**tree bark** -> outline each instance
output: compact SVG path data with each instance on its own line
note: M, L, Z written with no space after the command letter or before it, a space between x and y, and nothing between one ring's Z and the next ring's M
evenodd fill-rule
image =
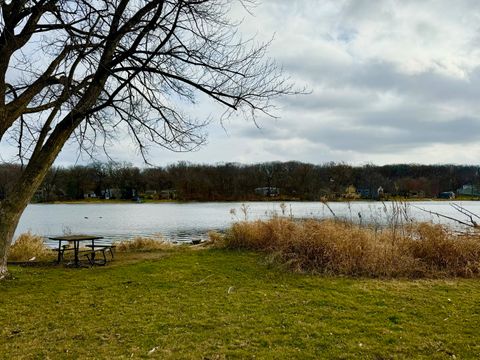
M26 205L20 204L16 204L16 206L12 206L4 201L0 205L0 280L4 279L9 277L9 272L7 266L7 261L9 249L11 245L13 238L14 233L21 215L25 209Z
M45 161L40 161L32 168L27 168L24 172L18 186L12 192L8 194L6 199L0 203L0 280L6 278L9 274L7 266L7 261L9 249L11 245L15 231L21 216L25 209L46 175L50 167L52 162L43 160Z
M40 186L58 154L66 141L77 124L74 121L69 127L65 126L66 123L56 129L54 137L53 134L44 146L29 162L15 188L7 195L5 200L0 203L0 280L6 278L9 274L7 266L7 261L9 249L13 240L13 236L21 216L36 191Z
M77 109L69 113L55 128L44 145L33 153L15 189L9 194L7 194L6 199L0 203L0 281L9 275L7 265L8 252L12 242L14 233L19 221L20 217L36 191L40 186L56 158L73 131L85 117L85 113L95 102L104 86L107 75L102 73L95 84L91 86L88 93L83 98L77 106L84 111L81 112Z

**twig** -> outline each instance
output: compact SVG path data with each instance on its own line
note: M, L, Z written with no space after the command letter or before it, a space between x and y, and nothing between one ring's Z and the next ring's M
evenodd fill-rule
M326 201L322 200L321 199L322 204L327 207L327 208L331 213L335 219L337 218L336 214L334 212L331 208Z
M458 219L442 214L432 211L421 208L414 205L410 205L413 207L420 210L430 214L432 215L436 215L436 216L445 218L456 222L463 225L470 227L476 228L479 226L475 223L471 224L472 223L467 223Z
M476 227L478 226L477 222L473 220L473 217L475 217L478 219L480 219L480 217L476 214L465 208L457 204L451 204L452 207L456 210L469 217L472 224Z

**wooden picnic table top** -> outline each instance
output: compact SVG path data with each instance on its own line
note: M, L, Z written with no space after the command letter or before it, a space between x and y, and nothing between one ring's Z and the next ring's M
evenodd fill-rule
M93 240L102 239L104 238L100 236L90 235L65 235L67 236L51 237L48 239L54 240L73 241L82 241Z

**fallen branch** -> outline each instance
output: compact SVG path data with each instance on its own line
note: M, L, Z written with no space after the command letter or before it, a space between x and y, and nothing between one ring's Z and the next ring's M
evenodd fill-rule
M414 205L410 205L413 207L417 209L436 216L451 220L462 225L469 227L475 228L479 228L480 226L475 222L471 216L469 216L471 220L471 223L468 223L459 219L426 209ZM455 209L465 215L467 215L465 213L461 211L451 204Z
M480 219L480 217L476 214L465 208L457 204L453 204L452 202L451 206L456 210L468 217L475 228L479 227L477 222L473 220L473 217L475 217L478 219Z

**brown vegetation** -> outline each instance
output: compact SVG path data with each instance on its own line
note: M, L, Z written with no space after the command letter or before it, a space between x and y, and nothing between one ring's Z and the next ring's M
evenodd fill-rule
M33 260L37 261L51 259L53 258L53 253L50 249L46 247L43 241L43 238L37 235L34 235L29 232L22 234L16 239L15 243L11 246L9 256L9 260L12 261L24 262L25 261Z
M166 250L171 249L174 245L166 241L160 236L156 238L135 237L135 238L131 240L126 240L119 242L114 243L118 252L134 252L145 251L162 250Z
M380 230L356 225L346 222L327 220L311 220L297 221L277 217L267 221L241 222L235 223L221 239L217 233L211 240L215 243L234 249L248 249L268 253L268 258L286 264L295 271L356 276L383 277L440 277L451 276L476 277L480 275L480 240L476 235L460 236L450 233L443 226L423 223L406 225L399 227L390 227Z

